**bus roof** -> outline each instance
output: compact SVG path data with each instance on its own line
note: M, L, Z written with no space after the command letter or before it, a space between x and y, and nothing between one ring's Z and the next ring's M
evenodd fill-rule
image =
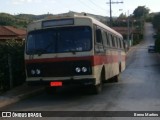
M98 25L98 26L103 28L111 32L112 33L113 33L121 37L122 37L122 35L116 31L106 25L94 18L90 17L87 18L90 18L93 22L94 24Z
M78 15L72 15L74 16L70 16L58 17L49 19L45 19L34 21L28 25L27 30L28 32L31 31L39 29L42 29L42 22L47 21L53 20L64 19L69 19L80 18L89 19L93 22L92 23L97 25L102 28L103 28L112 33L118 36L122 37L122 35L109 27L96 19L92 17L88 16L78 16L80 15L76 16Z

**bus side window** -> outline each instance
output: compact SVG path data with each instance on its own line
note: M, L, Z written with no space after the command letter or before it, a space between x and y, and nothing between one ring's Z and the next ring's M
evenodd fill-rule
M120 48L120 42L117 36L116 38L117 44L117 48Z
M115 40L113 35L111 35L112 47L116 47L115 44Z
M105 31L106 38L107 46L110 46L110 42L108 33L106 32Z
M122 40L122 49L126 49L126 44L124 40Z
M104 31L102 31L103 44L103 46L107 47L108 43L107 42L107 38Z
M118 41L119 39L119 43L121 50L122 48L122 41L119 37Z
M115 47L118 48L118 43L116 35L114 38L115 43Z
M108 38L110 47L114 46L112 44L112 38L110 33L108 33Z
M96 42L102 44L102 33L100 29L96 29Z

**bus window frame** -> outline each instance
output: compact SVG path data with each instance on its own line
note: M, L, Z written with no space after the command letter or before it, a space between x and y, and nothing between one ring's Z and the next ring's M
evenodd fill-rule
M94 35L95 33L94 37L95 35L94 43L95 41L94 49L95 47L95 52L98 53L104 53L105 52L105 48L104 44L103 40L104 42L103 37L103 28L100 27L96 25L94 25ZM97 30L101 31L100 32L101 40L99 43L97 40Z
M119 39L116 35L116 37L117 49L120 49L120 46Z
M96 37L95 36L96 39L95 40L97 44L102 44L103 46L103 40L102 33L101 29L100 29L96 27L95 33ZM101 35L99 36L100 38L101 39L97 39L98 36L96 35ZM98 32L98 33L97 34L97 32Z
M112 34L111 35L112 47L112 48L116 48L115 36Z
M109 36L108 32L105 32L105 34L107 42L107 46L110 47L111 47L110 39Z
M102 32L103 44L104 48L107 48L108 46L107 40L106 33L103 29Z
M111 33L108 33L108 35L110 46L108 47L113 48L112 42Z
M120 49L122 49L122 41L119 37L118 39L119 43L120 47L119 45Z

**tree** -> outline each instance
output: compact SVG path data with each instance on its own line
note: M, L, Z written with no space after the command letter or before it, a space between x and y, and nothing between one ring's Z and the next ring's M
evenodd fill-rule
M160 31L160 13L156 14L153 18L153 22L152 20L153 26L156 30Z
M138 6L134 11L133 13L135 18L139 18L147 16L149 13L150 9L144 6Z
M123 18L121 19L126 18L127 18L126 14L121 13L118 18Z
M27 21L27 20L16 17L16 16L5 13L0 13L0 25L5 26L15 26L19 28L26 28L29 21Z
M154 27L156 31L156 35L154 35L155 41L155 46L156 52L159 52L160 54L160 13L156 13L158 14L155 14L152 21L153 27Z

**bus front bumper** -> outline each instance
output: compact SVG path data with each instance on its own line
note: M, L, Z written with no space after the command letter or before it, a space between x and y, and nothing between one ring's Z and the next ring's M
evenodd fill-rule
M50 83L53 82L62 82L62 86L73 85L95 85L96 83L96 79L94 78L89 78L75 79L71 78L73 79L61 79L63 80L59 79L55 80L49 79L45 79L39 78L41 79L35 79L37 80L33 79L34 80L31 79L27 80L28 85L39 86L39 85L42 86L50 86Z

